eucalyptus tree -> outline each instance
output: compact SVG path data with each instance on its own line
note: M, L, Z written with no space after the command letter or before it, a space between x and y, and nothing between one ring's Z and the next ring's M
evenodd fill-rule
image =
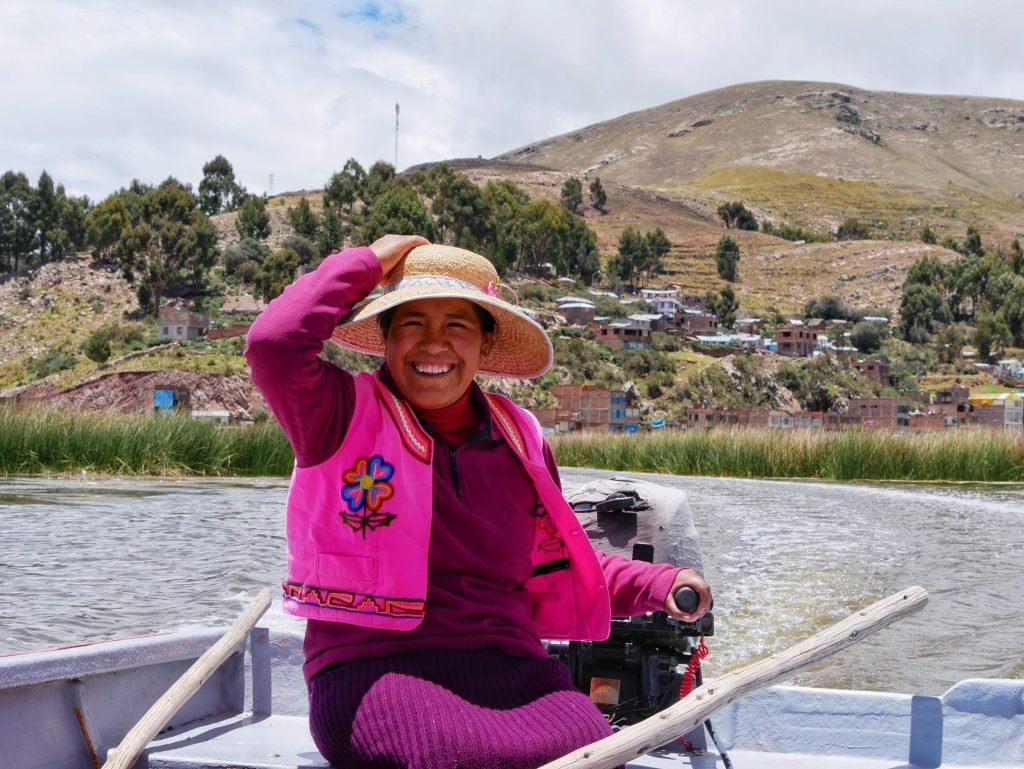
M198 186L200 208L208 217L239 208L247 197L245 189L238 184L231 164L223 155L218 155L202 166L203 177Z

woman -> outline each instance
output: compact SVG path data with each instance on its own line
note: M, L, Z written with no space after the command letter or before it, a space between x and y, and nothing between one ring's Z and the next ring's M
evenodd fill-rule
M296 464L288 501L288 576L284 585L284 610L308 619L304 648L312 734L322 755L338 767L505 767L532 768L611 732L590 699L573 688L565 665L548 657L540 638L606 638L610 618L663 609L680 619L694 620L709 608L709 587L695 571L596 554L559 491L557 466L534 417L505 398L485 394L473 381L477 373L524 378L540 377L552 362L552 345L543 329L499 294L496 272L486 259L466 250L431 244L421 237L388 235L369 246L335 254L286 289L251 326L246 353L254 379L295 450ZM375 374L349 374L318 357L330 338L348 348L384 356L385 364ZM693 613L680 613L670 596L683 585L696 589L701 602ZM383 279L383 293L368 296Z

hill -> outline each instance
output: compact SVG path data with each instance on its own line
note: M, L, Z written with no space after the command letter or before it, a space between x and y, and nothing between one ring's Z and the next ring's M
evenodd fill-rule
M869 91L845 85L809 82L763 81L711 91L537 141L498 156L503 163L523 163L661 193L673 199L695 199L714 210L722 199L742 199L762 217L818 229L834 229L847 217L856 216L871 224L879 237L916 237L922 225L928 224L939 233L962 237L966 224L975 224L1000 241L1021 231L1024 200L1024 102L964 96L938 96Z

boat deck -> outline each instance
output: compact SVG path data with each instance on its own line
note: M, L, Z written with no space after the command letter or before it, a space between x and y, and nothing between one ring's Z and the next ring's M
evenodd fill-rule
M313 744L305 716L256 716L241 714L228 718L204 721L162 735L147 749L149 769L331 769ZM851 746L850 756L812 752L805 753L731 749L726 752L735 769L910 769L914 767L947 767L951 769L978 769L1000 765L991 761L992 756L978 763L913 762L886 757L869 757L861 754L864 747ZM672 745L627 763L628 769L721 769L726 766L716 751L688 753L679 746Z
M716 733L735 769L871 769L1024 767L1024 680L974 680L960 682L940 697L892 693L777 686L745 696L712 717ZM90 769L95 765L85 746L94 743L100 759L193 662L221 636L216 630L202 630L0 657L0 767L14 769ZM135 769L324 769L329 765L318 752L308 731L306 691L301 674L301 636L256 628L247 644L217 670L149 747ZM689 754L677 742L627 764L632 769L725 769L725 763L702 729L688 736L693 744L709 748Z

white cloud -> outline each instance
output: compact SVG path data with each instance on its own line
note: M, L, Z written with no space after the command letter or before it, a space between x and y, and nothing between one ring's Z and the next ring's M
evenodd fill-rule
M394 156L394 102L401 102L399 166L453 157L494 155L555 134L721 86L761 79L822 80L875 89L1020 98L1024 95L1024 62L1018 43L1024 36L1024 5L1012 0L823 3L812 0L681 2L674 0L523 0L295 1L205 2L189 0L131 3L108 0L6 0L0 7L0 96L5 115L0 138L0 169L23 170L34 180L43 168L72 191L99 199L136 177L154 183L169 175L196 184L204 162L223 153L250 190L264 191L273 173L275 190L318 187L352 155L365 165Z

